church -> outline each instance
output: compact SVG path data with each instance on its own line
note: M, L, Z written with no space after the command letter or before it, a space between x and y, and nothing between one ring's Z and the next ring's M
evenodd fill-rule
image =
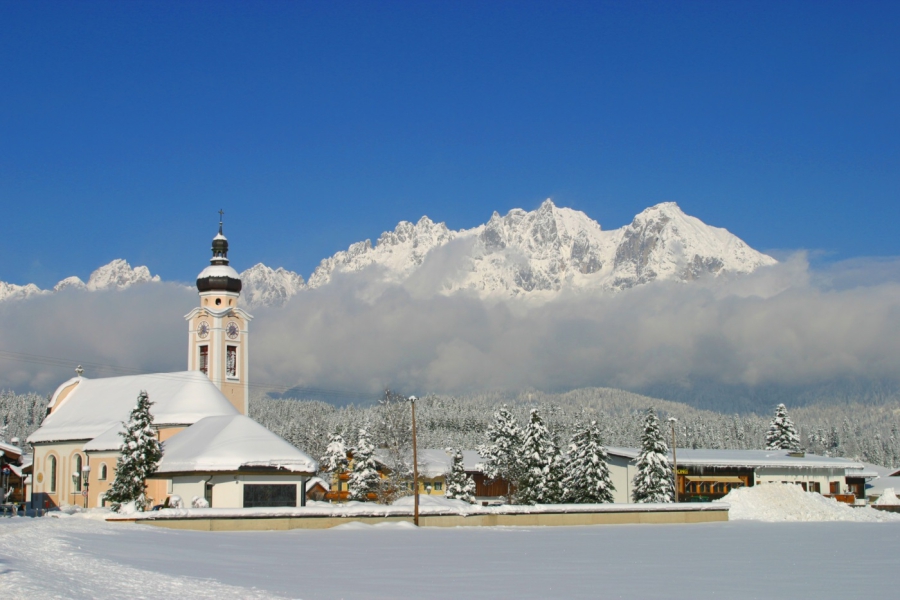
M153 404L151 411L157 436L165 451L156 474L146 482L151 504L162 504L168 496L179 495L187 504L194 498L203 498L213 507L299 506L305 504L306 482L318 470L315 460L249 418L249 325L253 317L239 306L242 285L238 272L229 265L227 240L220 221L218 234L213 238L211 263L198 276L199 306L185 316L188 324L187 371L91 379L78 367L75 377L61 384L52 395L43 424L27 439L34 449L32 501L34 508L52 508L68 506L96 507L105 505L104 495L114 480L122 432L140 392L146 391Z

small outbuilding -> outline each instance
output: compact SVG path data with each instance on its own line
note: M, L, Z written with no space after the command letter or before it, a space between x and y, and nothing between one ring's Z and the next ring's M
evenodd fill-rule
M187 504L193 497L204 498L213 508L245 508L256 507L301 506L305 504L307 481L314 476L317 469L316 461L283 439L249 418L238 414L205 417L164 443L164 454L154 477L170 481L169 493L180 496Z

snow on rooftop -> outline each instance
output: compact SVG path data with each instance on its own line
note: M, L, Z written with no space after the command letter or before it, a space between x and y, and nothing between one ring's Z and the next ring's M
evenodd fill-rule
M677 448L677 459L679 466L736 467L789 467L854 469L864 473L864 464L846 458L826 457L807 453L803 456L791 456L787 450L741 450L719 449L697 449ZM631 459L636 459L641 450L634 448L608 447L608 454Z
M140 391L146 390L153 405L151 409L155 425L190 425L205 417L220 415L234 415L238 412L206 376L197 370L95 379L81 378L75 387L43 422L40 428L27 439L32 443L72 440L92 440L103 434L105 438L113 427L121 427L135 405Z
M4 442L0 441L0 450L8 454L14 454L17 456L22 456L22 450L20 447Z
M203 269L197 277L199 279L203 279L209 277L229 277L235 279L240 279L240 276L236 270L230 266L226 265L210 265Z
M122 443L122 438L120 434L124 431L125 427L122 423L118 423L85 444L82 449L86 452L99 451L117 451Z
M164 454L156 473L204 472L209 471L234 471L253 468L276 468L297 472L315 472L318 466L314 460L277 435L251 419L239 414L212 416L201 419L163 443Z
M449 474L452 462L452 456L444 449L419 449L417 453L419 476L433 478ZM481 471L483 460L475 450L462 450L464 471ZM384 463L386 459L386 453L382 448L375 451L375 460Z

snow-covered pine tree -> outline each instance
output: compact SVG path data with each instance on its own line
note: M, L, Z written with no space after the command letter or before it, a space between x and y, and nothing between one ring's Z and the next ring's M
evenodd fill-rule
M507 503L515 503L516 499L514 486L521 472L522 465L519 459L519 455L522 444L522 432L508 408L504 403L494 414L494 421L487 429L488 443L483 445L478 448L479 455L484 459L483 472L486 478L493 480L501 479L507 481Z
M447 451L451 458L451 468L449 473L446 478L446 487L445 496L449 499L455 499L462 500L469 503L474 503L475 499L475 482L466 474L463 461L463 455L461 450L448 448Z
M661 433L658 419L652 407L647 410L647 414L644 421L644 429L641 438L641 451L636 463L637 473L633 480L634 488L632 495L634 502L643 503L669 503L674 501L673 476L672 467L668 459L668 448Z
M613 492L615 488L610 478L607 452L602 443L602 434L596 422L592 421L574 434L569 446L566 473L562 481L563 501L574 503L613 503Z
M529 422L524 431L521 455L521 460L523 464L522 473L519 479L518 495L521 502L528 504L559 502L560 496L560 461L559 450L550 432L544 423L537 409L531 409Z
M373 457L375 448L369 439L366 429L360 429L357 443L352 452L353 456L353 463L349 481L349 496L351 500L360 501L367 501L369 493L378 493L381 478L376 469L376 464Z
M326 451L319 464L322 472L329 475L332 486L338 485L341 480L341 476L345 474L349 467L349 461L347 457L348 450L345 442L340 433L335 432L331 435Z
M800 439L794 424L788 415L784 404L779 404L776 408L776 412L774 417L770 423L766 436L766 449L773 449L796 450L800 450Z
M162 446L152 431L153 418L149 408L154 404L150 400L146 391L141 391L138 397L136 406L132 411L128 422L123 424L125 428L120 434L123 440L120 448L121 456L117 459L116 477L104 497L117 512L123 504L133 501L137 510L142 511L147 508L149 500L146 495L145 479L155 472L163 454Z

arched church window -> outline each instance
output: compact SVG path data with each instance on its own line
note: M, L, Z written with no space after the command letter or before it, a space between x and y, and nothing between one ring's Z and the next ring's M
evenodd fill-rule
M106 480L108 472L106 463L101 463L99 474L99 480Z
M56 493L57 466L57 461L55 456L51 455L48 457L49 471L49 493Z
M82 492L82 458L80 454L76 454L74 463L74 471L73 475L74 489L75 492Z

